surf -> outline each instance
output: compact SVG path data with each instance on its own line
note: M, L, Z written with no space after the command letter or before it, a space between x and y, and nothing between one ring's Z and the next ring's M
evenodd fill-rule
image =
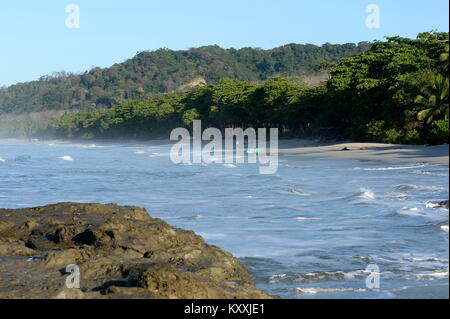
M71 161L71 162L75 160L70 156L66 155L64 156L57 157L57 158L62 160L65 161Z

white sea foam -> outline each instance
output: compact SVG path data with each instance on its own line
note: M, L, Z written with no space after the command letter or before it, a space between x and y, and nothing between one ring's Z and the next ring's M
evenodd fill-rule
M356 270L354 271L345 272L343 271L334 271L316 272L312 272L299 275L293 280L296 282L309 283L327 281L345 280L352 279L358 279L363 278L370 273L366 270Z
M445 262L448 263L448 260L442 260L435 257L428 256L416 257L412 256L414 257L408 257L402 258L405 260L411 262L415 262L428 263L432 262L433 263L437 263L435 262L441 263Z
M359 288L297 288L296 287L295 292L302 294L313 294L324 293L345 292L363 292L367 291L367 289Z
M437 270L432 272L420 273L415 274L415 276L419 279L428 279L432 280L435 279L448 278L449 274L449 269L448 267L446 268Z
M401 170L414 169L424 167L428 165L427 163L422 163L417 165L411 166L394 166L388 167L370 168L364 168L356 167L353 169L359 170L361 169L367 171L382 171L397 170Z
M70 156L67 155L63 156L57 158L65 161L74 161L74 159Z
M449 225L442 225L440 228L441 230L448 233L449 231Z
M374 201L377 197L377 196L371 189L367 188L360 188L359 192L355 193L347 198L350 202L355 203L375 203L375 201Z
M7 161L1 157L0 158L0 163L4 163Z
M435 202L430 202L430 201L425 204L426 208L434 208L439 207L439 204Z
M404 268L403 270L411 271L412 269L408 267L412 265L409 263L431 263L435 264L438 263L448 265L448 258L444 258L431 254L409 253L391 253L387 256L372 255L366 257L372 262L370 263L389 264L396 263L401 264L409 268ZM398 266L396 270L402 270ZM383 274L387 274L384 271Z
M423 175L437 176L441 177L445 177L449 176L447 172L447 174L441 173L432 172L428 171L423 171L417 170L419 171L413 171L411 172L412 174Z
M286 278L287 276L288 275L284 273L282 274L276 274L269 277L269 280L271 283L275 283L280 281L281 280Z
M294 219L299 221L312 220L321 220L321 218L307 217L297 216L299 217L294 217Z
M140 155L141 154L145 154L145 151L139 150L137 151L136 151L133 153Z
M237 166L233 164L223 164L223 167L230 168L236 168Z
M421 208L417 207L412 207L408 208L406 207L399 210L398 209L398 214L412 216L426 216L426 215Z
M157 157L170 156L170 153L153 153L147 156L151 157Z
M95 144L81 144L80 147L83 148L95 148L98 146Z
M58 146L66 147L85 148L94 148L99 147L95 144L73 144L66 141L57 141L54 143L49 143L46 145L53 147L60 147Z
M367 188L361 188L359 193L358 193L356 197L358 198L365 199L374 199L375 197L375 195L373 191Z
M315 282L325 281L338 280L344 280L345 278L345 273L342 271L332 271L328 272L312 272L299 275L293 281L306 283Z

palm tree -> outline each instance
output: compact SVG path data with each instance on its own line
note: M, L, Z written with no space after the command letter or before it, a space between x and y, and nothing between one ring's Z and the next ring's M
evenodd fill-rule
M449 79L444 77L440 74L436 74L431 81L430 85L422 88L421 90L421 94L415 98L415 102L425 108L419 112L417 116L418 120L422 121L426 120L427 125L431 123L435 117L444 113L448 118L449 108Z

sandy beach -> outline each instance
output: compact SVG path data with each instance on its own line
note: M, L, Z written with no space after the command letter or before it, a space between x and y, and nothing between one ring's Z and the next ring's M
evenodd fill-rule
M430 146L412 145L399 145L376 143L349 143L327 144L319 144L313 141L299 140L283 140L279 142L279 150L280 154L298 154L299 156L320 157L333 157L343 159L372 160L377 161L383 161L395 163L400 163L423 162L434 163L449 166L449 145ZM345 147L349 150L344 151Z

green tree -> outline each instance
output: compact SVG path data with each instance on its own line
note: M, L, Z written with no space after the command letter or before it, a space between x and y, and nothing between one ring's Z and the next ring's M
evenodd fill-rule
M417 113L417 117L420 121L424 121L428 124L432 123L434 119L440 115L445 114L446 117L448 117L449 109L449 79L445 77L440 74L436 74L432 79L430 84L426 86L421 88L421 94L415 98L415 103L419 104L424 109Z

